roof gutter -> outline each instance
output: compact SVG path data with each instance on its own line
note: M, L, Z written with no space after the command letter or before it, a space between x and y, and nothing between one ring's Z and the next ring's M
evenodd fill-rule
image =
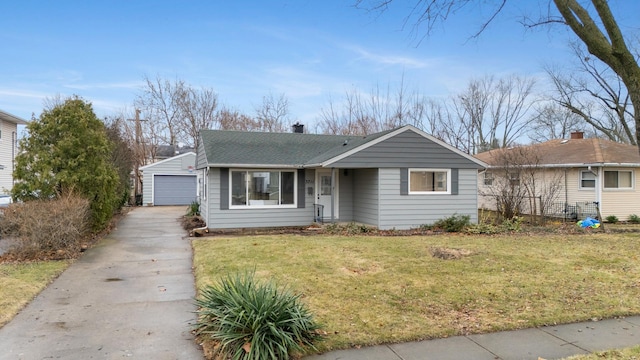
M247 168L270 169L275 169L290 168L297 169L307 167L303 165L281 164L248 164L230 163L222 164L208 163L206 167L230 168Z
M26 120L19 117L0 110L0 117L3 121L7 121L22 125L25 125L29 123Z
M536 168L566 168L589 167L640 167L640 163L573 163L569 164L550 164L528 165L520 165L516 164L512 165L513 167ZM493 169L505 168L507 166L501 166L489 165L488 168Z

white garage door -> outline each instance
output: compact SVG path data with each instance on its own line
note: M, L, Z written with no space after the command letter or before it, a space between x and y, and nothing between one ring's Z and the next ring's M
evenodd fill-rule
M154 205L188 205L195 201L197 195L196 176L159 175L154 175Z

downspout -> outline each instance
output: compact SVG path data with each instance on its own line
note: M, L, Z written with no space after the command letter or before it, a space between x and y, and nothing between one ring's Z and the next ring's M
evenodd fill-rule
M565 167L564 172L564 186L565 204L568 205L568 182L567 173L568 171Z
M335 215L334 211L335 207L335 168L332 168L331 171L331 223L334 223L335 219Z
M603 180L603 174L602 167L598 167L597 169L596 178L596 200L594 200L598 203L598 207L602 210L602 191L603 183L602 178ZM602 221L602 218L598 220Z
M208 204L209 198L208 194L207 194L209 190L207 184L208 184L209 168L208 166L203 169L204 178L202 180L201 189L202 195L199 200L200 206L204 205L202 199L203 197L205 201L208 209ZM203 227L191 229L189 233L189 237L200 236L204 233L208 233L209 231L207 223L207 219L204 219L206 225ZM207 210L207 217L209 216L209 212Z
M11 167L12 173L12 178L11 176L12 181L12 185L16 184L13 176L13 172L15 169L15 152L17 140L17 135L15 131L12 131L12 160L11 158L12 164L12 169Z

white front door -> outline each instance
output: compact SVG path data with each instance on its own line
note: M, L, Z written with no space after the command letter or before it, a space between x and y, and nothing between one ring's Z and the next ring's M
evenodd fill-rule
M335 174L335 184L332 184L332 175L331 170L316 170L316 204L322 205L323 210L321 214L315 213L315 218L322 216L324 221L331 220L332 216L332 197L334 198L333 203L333 215L334 219L338 219L338 173Z

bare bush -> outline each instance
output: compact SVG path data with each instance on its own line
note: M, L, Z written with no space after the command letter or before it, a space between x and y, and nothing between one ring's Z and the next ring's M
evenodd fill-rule
M71 258L81 250L83 240L89 228L90 205L88 200L76 195L69 194L50 200L37 200L13 204L4 211L4 215L0 220L0 228L3 237L12 238L14 246L8 251L15 257L25 259L56 258Z

